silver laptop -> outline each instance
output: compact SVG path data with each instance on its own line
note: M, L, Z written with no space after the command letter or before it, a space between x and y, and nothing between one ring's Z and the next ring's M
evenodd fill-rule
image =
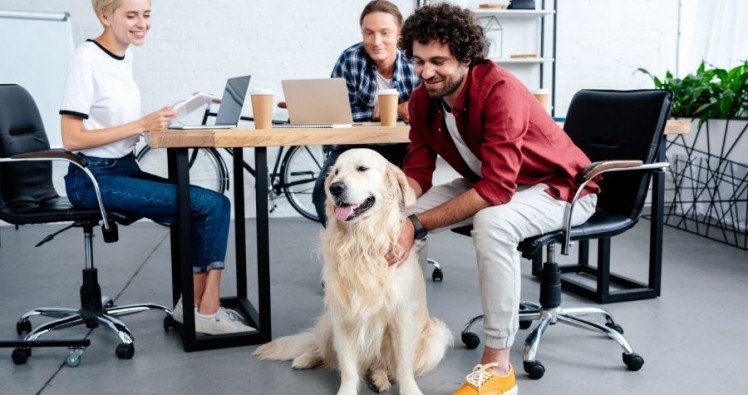
M241 117L241 112L247 95L249 83L251 76L242 76L230 78L227 81L218 111L214 125L183 125L178 123L170 125L169 128L183 130L212 129L224 129L235 128L238 124Z
M343 78L326 78L324 79L307 79L285 80L281 81L289 116L290 124L273 125L274 128L303 127L350 127L353 122L346 84Z

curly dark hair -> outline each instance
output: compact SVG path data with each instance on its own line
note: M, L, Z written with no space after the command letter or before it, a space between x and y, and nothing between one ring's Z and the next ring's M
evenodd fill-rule
M485 41L484 30L471 11L446 3L425 6L418 8L404 23L401 31L401 35L398 45L408 58L413 58L413 43L416 42L425 45L434 40L448 45L451 52L459 62L481 63L485 61L484 51Z

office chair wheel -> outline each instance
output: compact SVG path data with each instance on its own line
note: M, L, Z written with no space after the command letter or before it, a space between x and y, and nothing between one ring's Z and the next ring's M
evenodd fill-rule
M439 268L435 268L432 273L432 281L435 282L441 282L443 279L443 271Z
M625 333L624 332L623 327L617 324L610 324L606 323L605 325L610 328L621 334Z
M82 355L86 348L71 348L65 360L65 365L69 367L76 367L80 365Z
M32 327L30 321L27 319L22 319L17 322L16 327L17 333L18 335L22 335L24 333L30 333Z
M177 326L177 321L170 315L168 315L164 317L163 326L164 330L168 332L171 328L176 330Z
M461 336L461 339L467 349L476 349L480 343L480 339L475 333L471 332L463 332Z
M519 313L524 312L532 310L536 310L539 309L539 306L535 306L532 302L520 302L519 307ZM519 328L524 330L530 328L532 324L532 320L528 319L524 320L520 319L519 322Z
M643 359L639 354L633 353L628 354L624 352L622 355L623 361L627 368L632 371L636 371L640 370L644 363Z
M26 363L28 358L31 356L31 348L18 348L14 349L11 356L13 361L16 365L22 365Z
M545 368L544 368L543 364L536 360L534 361L524 361L523 366L525 371L529 376L531 378L536 380L542 378L545 372Z
M134 353L134 346L132 343L128 344L124 343L120 343L117 347L116 350L116 354L119 359L130 359L133 357Z

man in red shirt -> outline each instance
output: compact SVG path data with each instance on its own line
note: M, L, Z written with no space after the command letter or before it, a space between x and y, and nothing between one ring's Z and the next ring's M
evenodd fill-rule
M429 231L442 230L473 223L472 239L476 250L486 339L481 361L467 377L467 382L454 394L514 394L517 390L513 368L509 362L509 354L518 326L518 311L520 300L520 257L516 246L525 238L561 228L565 209L578 185L574 175L591 162L556 124L525 86L511 74L483 57L484 39L483 30L469 11L448 4L420 7L404 24L399 45L413 62L422 84L413 91L409 105L410 119L410 143L403 167L411 186L419 197L416 213L404 222L399 241L404 251L409 251L415 239L423 239ZM572 224L582 224L593 214L599 188L590 182L586 195L576 205ZM445 185L432 186L432 180L438 154L462 176ZM390 264L398 264L404 258L392 252L387 256Z

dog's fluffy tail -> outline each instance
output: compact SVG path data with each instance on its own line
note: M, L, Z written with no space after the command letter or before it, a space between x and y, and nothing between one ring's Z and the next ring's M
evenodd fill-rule
M442 360L448 348L453 346L453 338L452 334L444 322L436 318L432 317L422 332L416 357L414 372L416 376L422 375L434 369L438 363Z
M257 348L252 355L263 360L293 360L305 354L319 354L315 342L314 333L310 331L306 331L295 335L281 337Z

